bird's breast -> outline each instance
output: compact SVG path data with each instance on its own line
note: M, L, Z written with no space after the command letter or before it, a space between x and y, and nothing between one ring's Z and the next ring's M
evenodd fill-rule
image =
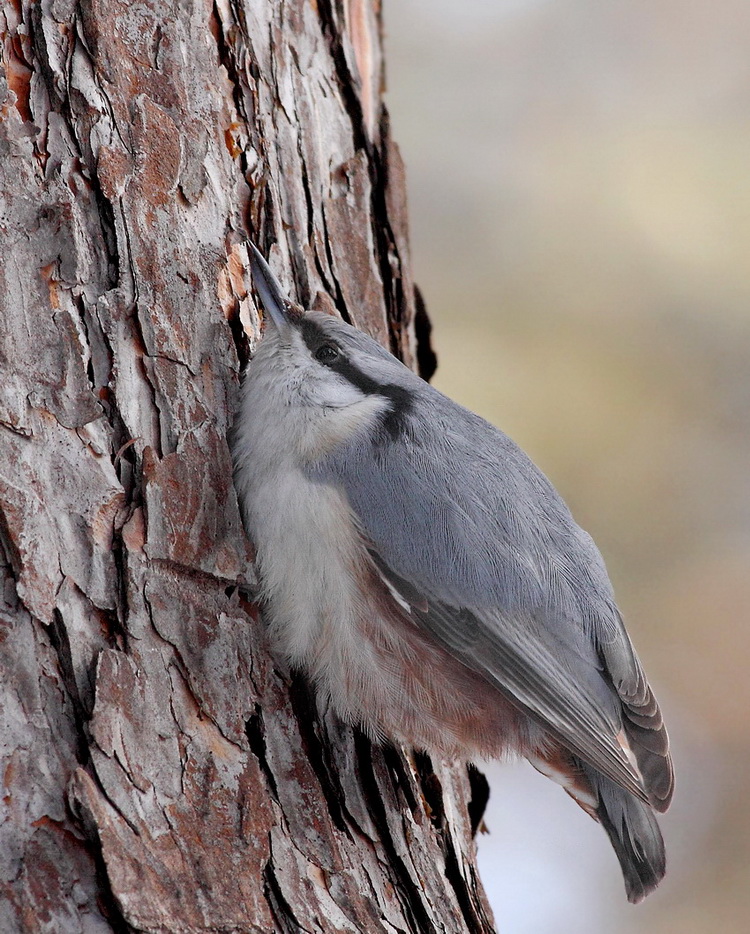
M245 518L256 546L270 639L274 652L305 673L330 697L340 717L360 724L372 734L384 736L420 747L468 756L534 746L535 727L480 676L453 657L410 617L408 604L395 598L373 563L344 493L335 487L311 481L299 471L278 472L256 488Z
M351 512L344 494L330 486L309 481L300 470L291 469L271 477L257 489L246 512L247 527L256 546L260 576L269 624L269 631L275 648L293 664L309 668L310 662L321 651L321 642L334 638L348 642L352 637L349 609L357 599L357 565L362 556L363 544L355 528Z

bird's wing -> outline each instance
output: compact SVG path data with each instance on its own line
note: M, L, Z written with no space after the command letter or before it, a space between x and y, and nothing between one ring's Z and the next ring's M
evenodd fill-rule
M639 770L622 728L622 721L611 689L600 673L585 660L578 659L580 670L576 676L565 661L566 648L545 637L546 627L528 616L517 614L513 617L490 610L452 606L429 597L388 567L381 554L371 549L370 553L383 577L411 608L412 617L457 658L473 670L479 672L521 710L543 726L550 735L612 780L644 801L649 801Z
M345 489L356 520L382 574L412 607L413 618L467 666L481 674L565 746L622 787L662 810L670 802L672 774L662 718L618 613L601 556L588 535L579 528L551 484L513 442L491 426L422 384L413 413L405 416L397 436L366 438L339 449L315 468L315 476Z

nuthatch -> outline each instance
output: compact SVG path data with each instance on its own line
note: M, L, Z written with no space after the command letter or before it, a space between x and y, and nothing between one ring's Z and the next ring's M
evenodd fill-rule
M236 487L246 528L256 548L262 599L273 649L314 681L344 720L361 725L370 735L465 759L520 753L556 782L606 830L622 868L629 900L636 903L656 887L665 872L664 844L653 811L666 811L673 791L673 771L662 716L619 614L601 555L544 475L505 434L431 387L370 338L332 315L299 309L286 296L262 256L253 248L253 279L267 316L265 335L247 370L232 439Z

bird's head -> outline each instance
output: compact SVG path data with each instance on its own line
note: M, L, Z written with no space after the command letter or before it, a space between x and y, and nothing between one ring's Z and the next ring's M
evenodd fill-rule
M253 281L265 312L266 325L264 336L251 368L263 368L282 392L288 405L297 405L327 410L335 418L335 410L352 409L352 413L371 414L390 429L394 428L394 420L403 416L409 407L413 394L426 384L374 340L336 317L316 311L303 311L288 299L262 255L251 245Z

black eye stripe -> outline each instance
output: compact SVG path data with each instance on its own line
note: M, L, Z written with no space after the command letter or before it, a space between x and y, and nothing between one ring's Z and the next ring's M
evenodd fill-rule
M384 416L383 426L391 436L396 437L404 425L404 420L411 408L411 395L405 387L391 384L381 384L361 371L347 356L345 352L329 338L322 327L316 322L303 318L300 324L300 333L314 358L323 347L334 347L337 352L335 358L325 364L328 368L337 373L366 395L377 394L389 400L391 404L390 411Z

